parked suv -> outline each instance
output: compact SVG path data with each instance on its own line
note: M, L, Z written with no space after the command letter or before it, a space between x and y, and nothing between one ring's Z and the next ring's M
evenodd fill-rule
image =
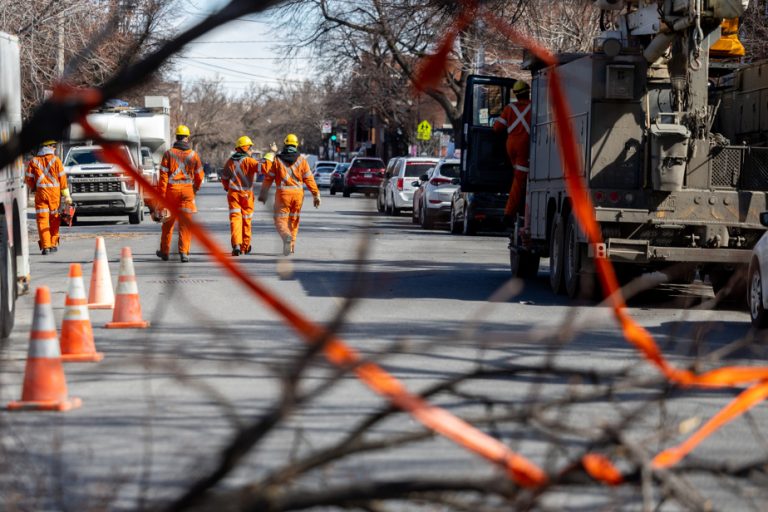
M414 182L422 190L417 203L415 194L413 203L414 215L418 215L418 221L424 229L432 229L435 223L449 220L452 200L454 193L459 187L460 161L455 159L442 160L429 175L423 175L419 181Z
M345 174L344 179L343 197L349 197L352 192L363 192L367 195L377 191L380 183L384 176L385 170L384 162L380 158L364 157L355 157L351 162L349 168Z
M399 159L396 166L392 169L392 175L389 180L385 194L385 209L388 214L393 215L398 215L402 209L412 209L413 193L416 187L412 186L412 182L428 172L438 164L439 160L433 157L405 157Z

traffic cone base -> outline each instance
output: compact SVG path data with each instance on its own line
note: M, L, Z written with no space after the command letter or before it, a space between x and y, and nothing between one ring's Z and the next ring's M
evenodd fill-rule
M68 293L66 297L64 318L62 324L60 340L61 350L61 359L66 362L98 362L104 358L103 354L96 351L93 333L82 275L82 270L80 264L75 263L70 266Z
M82 403L80 399L68 397L66 380L60 355L60 347L50 300L50 290L46 287L41 287L36 290L35 305L27 360L25 370L21 400L8 403L7 408L12 411L31 410L65 411L80 407Z
M115 307L112 321L105 325L106 328L148 328L151 322L142 320L141 307L133 263L131 251L130 247L123 247L121 254L121 260Z

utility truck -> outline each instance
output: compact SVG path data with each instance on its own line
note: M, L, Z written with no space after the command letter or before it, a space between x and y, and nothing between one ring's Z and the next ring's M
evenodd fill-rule
M660 270L683 282L691 282L697 272L708 277L715 291L744 296L745 274L754 245L766 229L759 223L759 213L768 209L768 147L764 147L768 115L768 66L739 64L743 49L736 37L721 41L721 26L731 26L747 7L747 0L597 0L603 29L591 53L558 55L554 68L530 58L524 65L532 74L530 165L524 219L519 219L509 243L512 274L523 278L537 275L540 257L550 258L549 279L553 291L573 296L593 294L595 287L594 258L599 255L612 261L621 279L628 279L643 271ZM502 144L490 133L494 118L511 98L512 79L472 75L468 81L463 126L461 174L462 191L508 191L512 174ZM571 212L572 199L566 189L548 83L555 69L562 81L579 149L584 179L604 241L588 242Z
M76 123L70 127L69 135L64 145L64 163L73 199L77 205L77 216L104 216L127 215L131 224L138 224L143 220L145 203L143 192L136 181L129 176L117 165L107 161L102 154L101 147L88 137L82 127ZM87 120L103 139L119 142L121 149L136 168L141 168L143 174L153 185L157 184L159 164L162 154L170 147L170 134L168 98L152 96L144 98L147 105L143 108L132 107L122 103L113 103L87 114Z
M0 335L4 338L10 334L15 320L15 302L17 295L25 293L29 290L30 274L28 237L27 230L27 191L24 180L23 160L19 158L0 170ZM0 33L0 143L5 143L11 135L20 130L22 122L21 109L21 90L19 44L18 39L11 35Z

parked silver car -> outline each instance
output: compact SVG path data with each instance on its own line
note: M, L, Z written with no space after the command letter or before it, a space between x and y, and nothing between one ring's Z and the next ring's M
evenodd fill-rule
M459 188L460 163L458 159L441 160L428 176L421 176L428 179L419 182L422 194L418 194L419 204L414 204L414 208L418 209L418 220L422 227L431 230L436 222L446 222L450 220L451 204L454 192Z
M389 182L399 161L403 157L392 157L389 161L386 168L384 177L379 186L377 197L377 208L378 212L383 213L385 212L386 196L388 192Z
M385 192L385 209L388 214L393 215L399 215L400 211L404 209L411 209L413 194L415 188L412 184L413 181L429 171L438 164L439 159L432 157L404 157L399 159L397 163L394 167Z

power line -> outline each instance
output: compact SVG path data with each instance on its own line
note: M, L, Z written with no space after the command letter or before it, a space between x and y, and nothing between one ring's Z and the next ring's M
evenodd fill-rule
M272 40L228 40L226 41L192 41L186 44L252 44L273 43L276 41Z
M196 60L279 60L302 60L315 59L315 57L307 56L294 56L286 57L282 56L278 57L233 57L211 56L181 56L177 58Z

